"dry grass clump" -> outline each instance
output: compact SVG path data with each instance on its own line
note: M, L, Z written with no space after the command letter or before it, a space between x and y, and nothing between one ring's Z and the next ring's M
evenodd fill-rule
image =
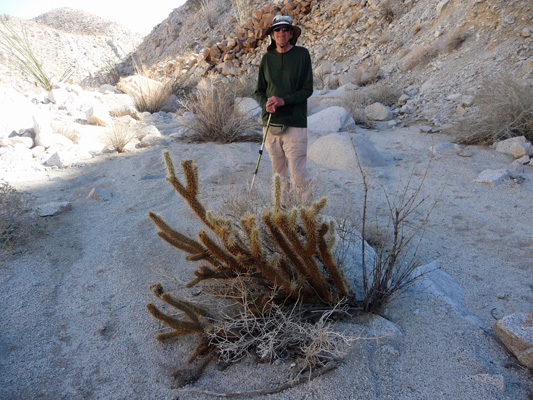
M434 44L425 44L417 47L408 54L405 59L402 66L403 70L410 70L418 66L427 64L435 57L438 55L438 47Z
M119 153L125 152L127 144L131 142L135 138L136 134L135 133L128 124L119 122L114 122L107 132L107 143L115 150Z
M30 194L18 191L8 183L2 181L0 184L0 256L4 256L9 253L15 244L20 240L28 236L35 231L35 222L36 214L32 207L34 202L34 197Z
M459 48L469 37L469 33L466 27L459 27L449 32L443 39L443 47L445 51L450 52Z
M388 106L392 106L396 104L398 100L402 93L401 89L394 85L381 81L367 87L365 91L365 95L370 99L370 103L378 102Z
M173 87L173 82L170 80L163 82L159 82L147 79L139 84L138 89L132 96L134 101L135 108L140 112L144 112L155 113L161 111L172 93Z
M188 122L188 125L195 134L190 137L192 141L203 142L212 142L229 143L249 140L252 138L259 140L257 135L250 136L246 136L246 133L251 131L254 127L256 123L246 115L243 114L236 106L234 93L225 89L224 85L216 84L207 89L200 89L193 95L185 99L181 100L181 104L184 109L194 114L195 118Z
M216 26L218 14L218 6L216 0L200 0L202 12L208 24L209 28L213 29Z
M454 125L451 132L459 143L466 144L491 144L495 142L517 136L525 136L528 140L533 141L533 86L521 83L510 77L505 78L485 80L475 97L475 105L480 109L476 115L463 119Z
M379 12L382 17L387 23L391 23L394 19L395 15L395 11L393 7L393 2L390 0L385 0L379 3Z
M239 25L244 25L247 21L250 16L252 9L251 1L249 0L232 0L232 4L234 5L236 19Z

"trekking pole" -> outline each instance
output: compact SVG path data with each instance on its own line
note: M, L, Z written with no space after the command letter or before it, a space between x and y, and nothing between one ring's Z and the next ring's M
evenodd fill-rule
M259 155L256 166L255 170L250 189L250 192L253 188L254 184L258 171L259 165L263 151L264 146L269 128L270 126L270 122L272 114L269 114L269 115L266 128L263 137L261 147L259 151Z

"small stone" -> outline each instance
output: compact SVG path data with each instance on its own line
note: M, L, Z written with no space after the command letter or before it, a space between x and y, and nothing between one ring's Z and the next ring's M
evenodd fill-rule
M504 299L506 298L506 294L504 293L498 293L497 296L498 299Z

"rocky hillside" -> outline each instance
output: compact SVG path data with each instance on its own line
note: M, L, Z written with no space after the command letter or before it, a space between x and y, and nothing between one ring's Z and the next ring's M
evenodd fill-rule
M310 50L314 62L316 89L332 89L350 84L362 87L377 81L390 85L405 95L404 111L418 120L442 126L476 109L472 98L483 81L509 75L528 84L533 82L533 7L531 0L406 0L399 2L384 0L341 1L327 0L281 0L274 2L250 0L247 21L241 25L233 2L214 0L209 2L213 7L208 15L199 0L189 0L158 25L144 40L120 26L83 12L66 8L55 10L29 21L8 17L6 22L13 27L25 27L35 52L52 75L59 77L67 70L73 71L72 82L95 86L105 82L115 83L117 75L131 75L140 67L161 78L174 78L195 83L210 72L227 77L248 76L254 79L261 55L265 52L268 40L264 34L273 16L279 12L292 15L304 31L298 42ZM8 62L5 54L0 53L0 84L27 89L30 81Z
M46 73L58 79L66 73L70 75L69 82L86 85L101 83L106 79L105 74L114 68L116 63L123 59L134 50L142 42L142 36L127 29L120 25L82 11L66 8L60 8L41 15L30 21L9 16L2 16L1 31L9 35L14 33L20 37L26 36L34 53L43 66ZM23 91L35 86L31 77L22 73L18 67L0 47L0 85L13 87Z
M310 50L315 66L316 87L322 84L330 89L350 83L363 86L374 76L410 94L413 101L411 106L420 118L441 125L468 112L472 101L460 101L466 96L473 96L483 79L498 79L507 74L531 84L533 76L533 6L530 0L442 0L408 0L396 2L382 0L342 1L326 0L286 0L273 3L262 1L251 2L250 18L245 25L238 25L235 12L226 2L218 2L217 17L211 28L199 2L190 0L155 28L134 53L142 63L161 75L194 76L198 79L209 71L228 76L256 73L256 68L268 42L264 37L264 30L275 13L282 12L293 16L303 30L299 43Z

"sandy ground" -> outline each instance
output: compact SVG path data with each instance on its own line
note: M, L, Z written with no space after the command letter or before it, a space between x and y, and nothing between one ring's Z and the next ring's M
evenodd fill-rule
M148 209L158 212L176 227L194 236L196 229L193 214L166 181L161 148L150 148L134 154L97 157L82 167L39 173L11 183L19 189L33 192L39 205L53 201L72 201L72 210L58 216L39 219L42 232L0 268L0 399L204 399L207 395L184 393L172 388L171 369L184 365L196 340L187 338L163 346L153 338L159 326L144 307L153 298L148 285L159 280L171 290L190 278L195 266L185 261L182 253L160 240L147 216ZM533 187L533 167L526 169L523 182L510 180L494 188L474 181L483 169L509 168L511 157L483 147L469 147L473 157L459 157L453 150L439 154L432 160L423 192L437 202L420 249L420 266L434 262L458 285L452 297L427 294L415 289L391 303L381 315L394 324L393 334L378 340L357 340L338 368L312 381L274 395L257 397L267 399L532 399L533 387L532 374L520 366L492 336L494 318L532 309L533 214L530 209ZM191 157L199 166L202 196L215 205L222 194L236 192L252 179L259 144L203 145L172 142L167 148L176 162ZM421 134L416 127L398 129L357 130L368 137L388 161L387 166L369 170L376 187L370 204L380 207L384 199L379 185L391 192L416 169L414 180L418 182L430 159L429 146L449 140L438 134ZM193 387L220 392L272 388L288 377L290 362L272 366L246 360L222 371L212 365ZM330 201L325 213L338 214L360 210L362 190L360 173L334 170L309 162L320 192L327 193ZM345 321L338 327L355 336L381 328L359 321ZM112 200L103 202L86 199L92 187L102 187L112 194ZM264 155L257 183L262 188L270 184L270 162Z

